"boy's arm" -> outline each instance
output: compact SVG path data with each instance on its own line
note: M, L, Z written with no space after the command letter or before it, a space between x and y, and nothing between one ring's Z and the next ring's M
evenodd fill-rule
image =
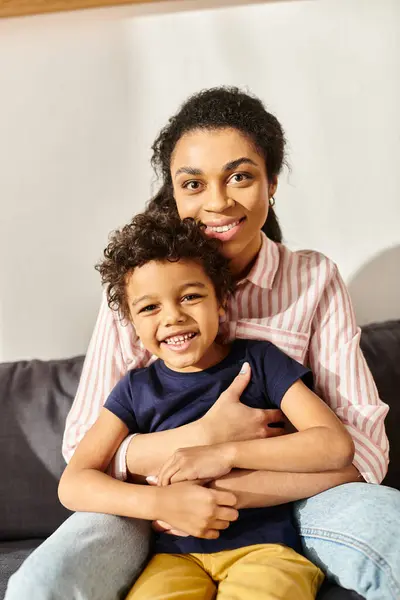
M283 434L283 428L269 427L269 423L283 422L283 415L279 409L256 409L248 407L240 401L240 396L248 384L251 376L251 369L244 373L239 373L228 388L221 395L207 413L200 419L192 423L170 430L153 433L137 435L130 441L127 454L127 471L134 480L139 480L139 476L145 476L152 475L158 472L164 464L166 457L170 457L180 448L211 445L233 440L240 440L270 437Z
M233 470L224 476L212 481L209 485L212 489L230 491L237 496L237 509L273 506L304 499L316 495L334 487L347 483L365 481L353 464L340 470L312 473L297 473L270 471Z
M128 432L128 428L120 419L107 409L103 408L98 419L80 443L63 474L59 486L59 498L63 505L72 510L105 513L151 520L160 519L166 521L178 530L182 530L193 536L214 539L218 537L220 529L224 529L239 515L234 507L236 503L236 496L230 492L214 490L191 483L180 483L163 488L136 485L115 480L104 472L107 468L116 450Z
M351 465L354 455L354 444L351 436L339 419L325 403L299 379L287 391L284 395L281 404L281 410L298 431L290 435L269 440L253 440L237 443L225 444L226 451L229 456L229 463L232 467L245 469L308 473L321 472L341 469Z
M216 478L224 475L233 468L270 471L309 473L338 470L351 465L354 453L354 447L351 437L339 420L324 402L304 385L299 379L284 394L281 405L282 410L298 431L288 435L269 439L232 442L201 448L190 448L177 451L164 466L158 475L159 486L172 482L210 477Z
M102 408L98 419L87 433L80 443L61 477L58 490L59 498L62 504L71 510L105 513L147 519L152 519L156 512L157 494L146 486L132 485L116 480L109 476L105 472L117 449L129 431L127 426L116 416L108 410Z

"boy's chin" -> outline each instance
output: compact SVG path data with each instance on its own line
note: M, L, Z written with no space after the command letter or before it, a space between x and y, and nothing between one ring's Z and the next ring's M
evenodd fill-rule
M165 356L163 359L167 367L173 370L180 370L178 371L187 370L196 370L196 365L197 361L194 357L184 356L176 357Z

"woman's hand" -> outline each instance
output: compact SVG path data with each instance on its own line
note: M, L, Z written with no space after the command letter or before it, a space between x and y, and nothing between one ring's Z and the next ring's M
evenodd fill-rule
M166 462L160 471L157 478L157 482L159 486L166 486L170 484L183 481L206 480L212 480L226 475L232 469L232 458L228 444L219 444L219 445L184 448L177 450Z
M285 421L283 413L278 409L258 409L247 407L240 400L241 395L249 383L251 376L251 367L246 363L247 367L245 371L238 374L232 383L220 396L210 409L198 423L203 427L210 444L217 444L232 441L240 441L278 436L285 433L284 427L270 427L274 423L281 423Z
M158 490L160 520L171 526L172 530L178 530L177 533L185 533L199 538L212 539L218 538L220 530L228 528L230 523L238 518L238 512L234 507L236 503L236 496L230 492L212 490L196 483L183 482L160 488Z

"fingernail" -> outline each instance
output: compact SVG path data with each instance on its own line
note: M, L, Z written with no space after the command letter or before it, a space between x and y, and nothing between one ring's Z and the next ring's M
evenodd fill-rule
M145 478L148 483L152 483L157 484L158 482L158 478L155 476L149 476Z
M240 371L240 374L245 374L248 370L249 364L250 363L246 362L245 363L244 362Z

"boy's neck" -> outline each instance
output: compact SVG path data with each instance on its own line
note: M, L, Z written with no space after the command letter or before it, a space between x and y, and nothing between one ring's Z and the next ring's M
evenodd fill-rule
M202 357L195 365L191 365L182 369L178 369L164 361L164 364L171 370L176 372L187 373L201 372L214 366L221 362L229 353L231 349L231 344L221 344L215 341L212 345Z

